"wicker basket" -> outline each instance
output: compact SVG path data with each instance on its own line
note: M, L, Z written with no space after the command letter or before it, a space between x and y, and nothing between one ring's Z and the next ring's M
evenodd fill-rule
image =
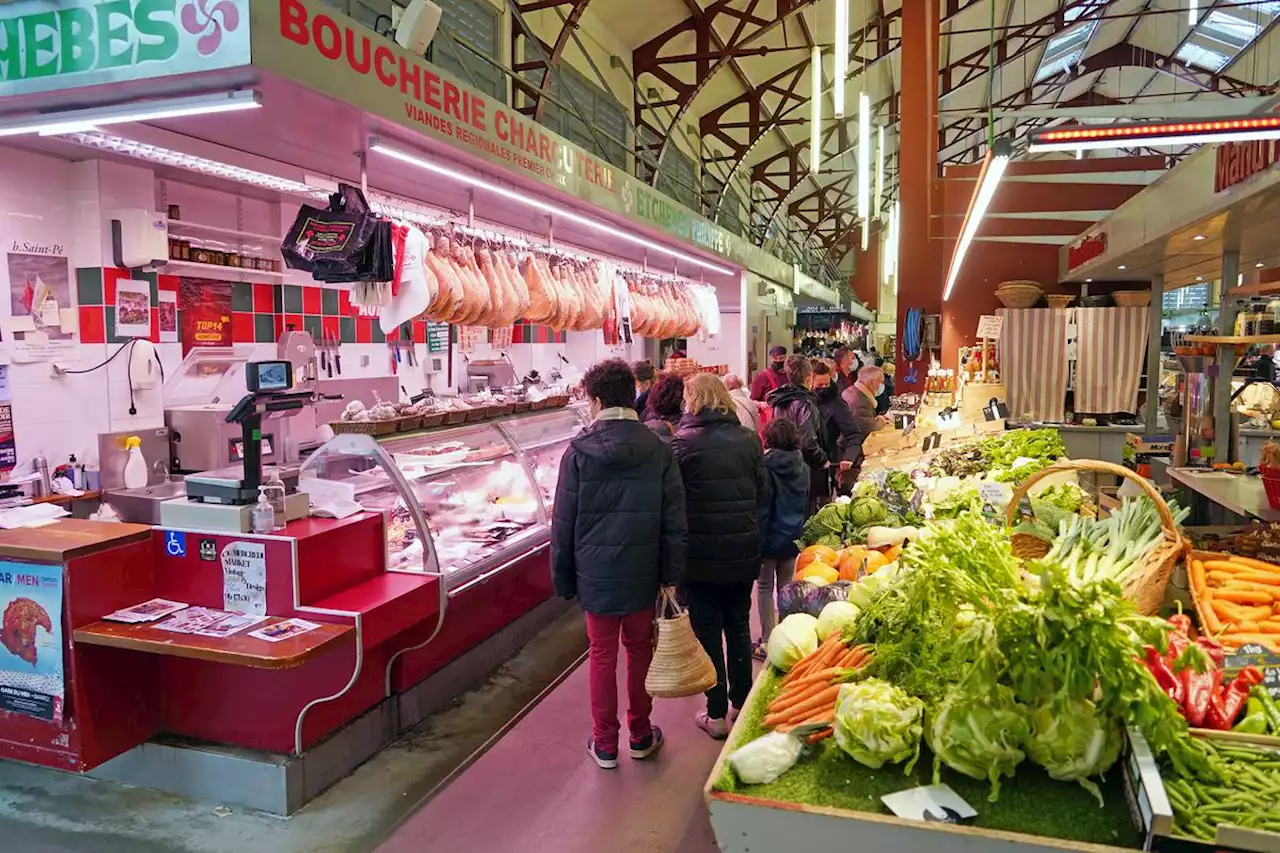
M445 419L445 413L440 412L422 415L422 428L427 429L437 427L443 424Z
M500 417L512 414L515 407L515 403L503 403L490 406L490 417Z
M1037 284L1033 282L1012 281L1003 283L996 289L995 294L1004 307L1011 309L1024 309L1033 307L1039 302L1043 294L1043 289Z
M1211 622L1206 616L1206 611L1211 605L1199 596L1195 582L1188 582L1189 592L1201 630L1205 633L1210 633L1207 627ZM1191 577L1191 560L1227 560L1231 555L1227 553L1189 550L1186 557L1188 577ZM1243 643L1239 639L1233 640L1232 635L1228 634L1217 634L1216 639L1229 651L1234 651ZM1246 641L1267 646L1274 652L1280 652L1280 635L1276 635L1270 644L1262 643L1260 636L1250 635Z
M1067 308L1076 296L1069 294L1046 294L1044 297L1050 308L1059 310Z
M491 415L492 407L485 404L485 406L475 406L466 412L465 423L473 423L483 421L489 419Z
M530 411L532 407L531 403L527 401L522 401L513 404L513 413L522 413Z
M362 434L374 436L390 435L396 432L399 424L399 418L390 420L370 421L347 421L331 422L330 426L336 434Z
M688 613L679 604L673 591L663 588L659 595L656 608L657 642L645 681L646 692L656 698L682 698L704 693L716 684L717 676L714 664L696 637L691 626Z
M547 408L560 408L568 405L570 398L568 394L562 394L560 395L555 395L547 398L546 405Z
M1141 290L1137 291L1123 291L1113 292L1111 296L1114 302L1117 307L1147 307L1150 303L1152 293L1148 290Z
M468 419L469 410L450 410L444 414L443 424L448 425L459 425L465 423Z
M422 416L420 415L401 417L398 421L398 431L403 432L407 432L419 430L422 425Z
M1165 539L1148 552L1129 574L1123 585L1124 595L1145 615L1154 615L1163 604L1165 592L1175 567L1189 549L1189 543L1178 531L1168 505L1157 489L1147 480L1129 469L1112 463L1094 460L1062 460L1031 475L1015 487L1010 503L1006 510L1006 524L1013 527L1021 501L1036 482L1051 474L1069 471L1112 474L1133 481L1152 499L1161 518Z

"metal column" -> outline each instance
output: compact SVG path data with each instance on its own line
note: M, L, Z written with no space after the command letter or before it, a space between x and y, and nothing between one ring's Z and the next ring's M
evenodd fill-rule
M1217 352L1217 366L1219 373L1215 380L1214 395L1214 461L1228 462L1230 456L1230 413L1231 378L1235 362L1233 345L1219 345ZM1233 334L1237 309L1236 301L1232 294L1238 285L1239 271L1239 252L1223 252L1219 288L1220 304L1218 318L1219 335L1229 336Z
M1144 434L1150 436L1158 433L1159 389L1161 370L1161 344L1163 312L1163 276L1155 276L1151 282L1151 297L1148 320L1148 336L1146 360L1147 367L1146 396L1144 412Z

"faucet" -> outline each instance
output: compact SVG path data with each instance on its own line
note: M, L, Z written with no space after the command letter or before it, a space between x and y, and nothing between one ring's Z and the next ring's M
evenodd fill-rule
M170 473L168 465L163 459L157 459L151 467L152 479L154 479L154 475L158 469L163 477L155 485L167 483L170 477Z

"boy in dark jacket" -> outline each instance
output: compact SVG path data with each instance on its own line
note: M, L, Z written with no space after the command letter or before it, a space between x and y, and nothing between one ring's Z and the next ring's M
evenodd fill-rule
M769 635L777 623L775 590L793 581L798 550L794 542L801 535L806 517L809 483L809 471L799 451L799 432L794 423L786 418L772 420L764 430L766 482L766 498L760 512L760 527L762 539L762 555L757 588L757 601L762 634L752 653L757 659L765 660L765 646Z
M587 751L601 768L617 767L619 731L616 669L619 634L627 655L628 718L630 757L641 760L655 754L663 744L662 731L649 723L652 701L644 686L652 655L654 608L660 586L676 586L683 580L686 558L685 494L678 464L670 447L638 420L634 407L636 393L633 372L623 360L613 359L596 364L584 374L583 385L594 421L571 442L561 461L551 529L551 563L556 594L568 599L577 597L586 615L593 733Z

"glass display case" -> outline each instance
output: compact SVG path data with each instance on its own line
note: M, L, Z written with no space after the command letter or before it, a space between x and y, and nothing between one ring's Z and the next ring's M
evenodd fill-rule
M576 407L401 437L388 437L377 441L367 436L338 436L317 450L303 470L303 476L319 478L342 499L354 500L366 509L388 513L388 568L415 571L436 564L451 591L479 576L511 563L548 540L551 507L561 459L568 442L584 426L583 414ZM397 470L393 478L375 461L381 453ZM420 513L427 535L418 535L415 518Z

